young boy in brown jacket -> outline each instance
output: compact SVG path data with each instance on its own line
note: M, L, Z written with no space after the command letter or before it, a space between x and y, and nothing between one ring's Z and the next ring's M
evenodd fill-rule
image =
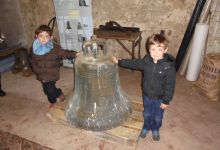
M31 65L33 70L36 75L37 79L42 83L43 90L47 97L50 104L48 108L52 108L54 103L56 103L57 99L61 100L59 101L64 101L65 97L61 89L56 87L56 83L59 79L59 72L61 64L60 63L62 59L72 59L76 57L78 53L74 51L61 50L61 47L53 43L53 42L51 38L52 31L50 27L46 25L41 25L36 29L35 34L35 40L33 43L33 45L31 53Z

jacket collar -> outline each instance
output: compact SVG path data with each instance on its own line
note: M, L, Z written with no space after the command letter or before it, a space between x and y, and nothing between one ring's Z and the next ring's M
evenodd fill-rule
M37 39L36 38L33 44L33 53L37 55L43 55L51 51L52 48L53 50L53 42L51 40L49 41L45 44L41 44L39 40Z
M175 62L175 58L171 55L167 53L165 53L163 58L157 61L157 63L167 62L168 63L174 64ZM150 54L148 54L149 60L152 62L154 62L152 56L151 58Z

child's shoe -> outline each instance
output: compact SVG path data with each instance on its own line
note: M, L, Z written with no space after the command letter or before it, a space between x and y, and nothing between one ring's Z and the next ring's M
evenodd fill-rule
M2 97L6 95L6 94L1 88L0 90L0 96Z
M58 97L58 101L63 102L65 101L65 95L63 93Z
M156 131L152 131L152 136L154 141L159 141L160 139L160 135L158 130L154 130Z
M54 106L54 104L52 103L49 104L49 109L52 109Z
M143 128L139 136L139 137L144 138L145 138L148 132L148 130Z

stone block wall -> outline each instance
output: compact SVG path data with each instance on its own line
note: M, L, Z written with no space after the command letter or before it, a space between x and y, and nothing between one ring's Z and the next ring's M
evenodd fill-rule
M213 52L217 52L220 53L220 0L214 0L212 1L211 14L210 23L209 32L207 48L207 53Z
M19 4L21 9L21 13L24 24L24 29L27 36L27 47L31 47L33 41L35 37L34 33L37 27L42 24L48 24L49 20L55 16L55 12L53 2L53 0L48 0L44 1L40 0L19 0ZM57 28L56 26L53 33L53 35L57 41L59 38Z
M5 35L7 44L8 46L9 47L20 44L25 45L27 44L27 37L24 30L24 24L22 20L21 11L19 5L19 1L17 0L2 0L0 6L0 28L1 32Z
M190 18L192 13L195 6L196 0L136 0L129 0L123 1L113 0L105 1L93 0L93 12L94 26L97 27L101 24L105 24L105 22L112 20L117 21L120 25L125 26L134 26L139 27L142 32L143 30L142 38L143 36L141 52L142 57L145 53L145 43L148 36L154 33L158 33L162 30L165 30L165 34L170 42L169 45L169 52L175 56L181 43L184 34ZM119 50L119 55L122 57L128 57L128 54L123 51L119 45L115 42L109 41L111 43L109 49L115 49Z
M118 22L122 26L139 27L141 31L143 31L142 35L141 56L143 57L145 53L145 44L147 37L153 33L158 33L162 30L165 30L165 34L169 41L169 52L175 56L177 53L191 16L197 0L128 0L124 1L120 0L107 0L109 1L92 0L92 11L94 27L99 27L99 25L103 25L107 22L111 20ZM0 13L1 26L5 25L4 29L8 29L14 21L14 28L10 28L10 30L16 30L17 35L15 39L17 38L25 43L27 48L31 46L34 39L34 30L41 24L47 24L51 18L55 16L55 12L53 2L53 0L48 0L44 1L40 0L9 0L3 2L0 7L2 12L4 9L5 14ZM219 19L220 17L220 0L213 0L211 21L207 51L219 51L220 41ZM107 40L108 49L115 52L119 56L123 58L130 58L129 54L125 51L122 48L115 40ZM58 42L60 37L58 36L57 27L55 27L53 35ZM6 13L9 17L4 19ZM125 43L130 47L131 47L130 43ZM6 9L8 8L14 8L15 13L13 11L13 9ZM15 20L17 19L19 15L21 19ZM14 18L12 14L16 16Z

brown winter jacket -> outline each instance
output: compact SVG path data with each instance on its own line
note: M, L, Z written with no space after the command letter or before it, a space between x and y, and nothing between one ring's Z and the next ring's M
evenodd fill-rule
M61 60L64 59L72 59L76 57L76 53L75 51L61 50L61 47L57 45L54 44L54 48L49 52L43 55L37 55L33 53L33 48L31 51L31 55L30 60L32 68L35 73L38 80L42 82L56 81L59 80L59 71L61 64Z

